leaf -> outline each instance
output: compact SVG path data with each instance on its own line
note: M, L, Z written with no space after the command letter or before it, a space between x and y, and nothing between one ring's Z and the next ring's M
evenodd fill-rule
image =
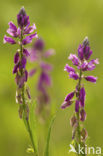
M31 136L36 147L35 146L36 149L35 150L37 151L37 137L36 133L37 135L36 130L36 123L35 110L36 102L34 101L33 103L29 105L29 120L28 122L25 118L25 114L23 112L23 120L26 128L29 133L30 134L28 135L33 135ZM31 130L31 134L30 133Z
M37 101L35 101L31 104L30 105L30 110L29 119L30 127L31 129L34 142L35 142L36 148L37 150L37 135L36 130L37 126L36 122L37 124L36 119L35 112L36 102Z
M49 126L47 138L46 142L46 146L44 154L44 156L49 156L49 147L50 139L51 131L54 121L56 117L56 115L54 115L51 120L50 126Z

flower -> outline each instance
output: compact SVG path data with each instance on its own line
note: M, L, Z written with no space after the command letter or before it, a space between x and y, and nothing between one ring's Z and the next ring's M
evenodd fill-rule
M86 76L83 74L87 71L91 71L95 69L96 68L96 64L100 64L99 63L98 59L94 59L89 61L90 58L93 52L92 51L89 44L88 38L86 37L83 42L83 43L79 45L78 50L78 58L76 54L69 54L71 55L67 58L70 60L71 60L73 65L76 66L76 67L79 72L77 72L75 68L72 67L67 64L65 65L64 70L65 71L68 73L69 73L69 77L77 81L78 80L75 90L68 94L67 95L64 100L64 101L61 106L62 109L64 109L68 107L74 102L75 102L75 113L72 118L71 117L70 123L73 128L72 137L72 139L75 139L79 144L78 140L85 142L84 141L86 140L87 136L87 131L85 129L79 130L81 129L79 121L80 123L80 121L84 122L86 120L85 103L86 94L84 86L84 84L82 84L82 79L84 79L91 82L96 83L97 77L91 76ZM72 99L75 98L75 100ZM75 135L76 134L78 135Z
M39 75L37 85L38 96L37 99L38 99L37 112L40 113L46 105L50 103L50 97L48 91L49 88L52 84L51 75L50 77L50 72L51 72L53 68L51 64L47 63L45 60L50 57L50 56L54 54L53 51L54 53L54 51L50 49L50 50L45 51L45 44L43 40L39 38L39 39L36 40L31 49L28 49L30 55L28 56L28 60L31 62L35 62L37 66L37 67L30 70L29 75L30 77L34 75L35 73L39 72Z
M80 91L80 103L81 107L84 107L85 103L84 104L85 100L85 97L86 93L85 95L85 90L83 86Z
M84 109L83 108L80 112L80 119L81 121L85 121L86 119L86 113Z
M27 57L30 55L27 49L23 47L27 44L32 42L33 38L37 38L37 34L36 32L32 34L31 34L35 29L36 31L36 27L34 23L33 26L28 26L30 25L29 16L28 17L26 13L24 8L25 7L21 8L19 13L17 16L18 29L15 24L11 21L8 23L9 27L7 30L7 33L12 37L9 37L5 35L4 38L4 43L8 43L7 42L11 44L20 44L18 45L22 46L22 51L19 49L14 56L14 63L13 74L16 74L16 82L18 86L18 87L22 87L27 80L28 76L28 73L26 69ZM16 40L17 37L19 40L19 42L17 41ZM26 35L28 36L24 37L24 35ZM28 34L29 34L30 34L29 37ZM16 39L13 39L14 38ZM21 73L23 74L20 74Z
M75 69L72 67L70 67L67 63L64 69L64 71L67 71L68 73L73 72L75 73Z
M79 78L78 74L74 73L75 72L70 72L69 77L75 80L79 79Z
M9 37L5 35L4 38L4 43L8 43L7 42L11 44L16 44L16 41L10 37Z
M78 100L76 100L75 105L75 112L79 112L79 105L80 101Z
M71 55L67 58L72 61L73 65L74 65L78 66L79 64L79 60L77 56L73 54L69 54Z
M62 109L64 109L70 106L73 102L74 101L64 101L62 105L61 106Z
M91 76L87 76L84 78L88 81L93 82L91 83L96 83L97 77Z
M7 30L7 32L11 37L5 35L4 38L4 43L17 44L19 45L19 49L17 51L14 56L14 63L13 74L15 74L15 81L17 85L16 102L20 104L19 107L19 115L21 119L25 111L25 119L28 120L29 118L29 114L28 99L30 99L30 94L27 88L27 86L25 86L26 81L27 83L28 77L28 72L26 68L27 61L27 57L31 55L29 53L28 51L25 47L26 44L31 43L34 38L37 38L37 33L33 31L36 30L36 27L34 23L31 27L30 24L29 17L26 13L24 8L25 7L21 8L19 14L17 16L17 21L18 27L11 21L8 23L9 27ZM26 38L25 36L26 34ZM26 97L26 101L25 99ZM34 34L31 34L32 33Z
M70 101L74 96L75 92L73 92L69 93L65 98L65 101Z
M22 7L18 15L17 14L17 19L18 27L19 25L21 29L26 26L29 26L30 25L29 16L27 16L25 11L24 7Z

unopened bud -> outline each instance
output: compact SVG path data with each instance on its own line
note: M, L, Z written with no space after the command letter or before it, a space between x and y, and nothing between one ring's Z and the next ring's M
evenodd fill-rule
M83 108L80 112L80 119L81 121L85 121L86 119L86 113L84 109Z
M85 37L83 43L84 46L88 46L89 44L89 42L88 37Z
M26 120L29 120L29 106L27 105L26 104L25 113Z
M88 135L87 131L84 127L81 132L82 141L85 141L87 139Z
M70 120L70 125L73 127L77 122L76 116L72 116Z
M26 89L26 92L29 99L31 99L30 90L28 86Z
M20 119L22 119L23 111L23 106L20 106L19 109L18 113L19 111L19 115Z

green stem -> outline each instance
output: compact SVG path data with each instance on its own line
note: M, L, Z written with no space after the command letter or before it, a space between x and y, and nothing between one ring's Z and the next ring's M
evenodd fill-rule
M84 147L86 146L82 144L81 141L81 137L80 124L80 118L79 114L80 112L80 108L79 111L76 113L77 117L78 126L77 127L77 142L76 146L77 148L79 142L79 146L80 144L83 148ZM82 70L80 69L79 79L78 86L77 99L79 100L80 91L81 87L82 75ZM85 154L78 154L78 156L81 156L79 155L84 156L85 156ZM77 151L78 151L78 150L77 149Z
M77 130L78 139L79 145L81 143L80 130L80 120L79 113L80 109L77 113L77 119L78 123ZM82 74L82 70L80 69L79 79L78 86L78 92L77 97L79 101L79 99L80 92L81 86Z
M25 90L25 83L22 88L22 97L23 103L24 115L26 123L28 130L29 135L33 146L35 156L38 156L36 148L33 137L32 133L29 122L26 118L25 109L26 109L25 98L24 92ZM21 60L23 56L23 48L22 44L23 36L23 31L21 30L20 44L20 56ZM20 73L21 71L21 77L23 73L23 69L21 69Z

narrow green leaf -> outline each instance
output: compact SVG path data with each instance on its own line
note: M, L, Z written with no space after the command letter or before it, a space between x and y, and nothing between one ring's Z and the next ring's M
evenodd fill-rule
M36 101L32 102L29 106L29 119L28 123L27 122L26 118L25 120L25 115L23 112L23 120L26 128L30 135L30 132L28 131L31 131L32 138L34 143L36 147L35 146L37 152L37 139L36 126L36 122L35 111ZM29 126L30 129L28 129L28 124L29 123L30 128ZM29 150L30 150L30 149L29 148Z
M36 148L37 150L37 134L36 129L37 131L37 125L35 113L36 101L35 101L31 104L30 105L30 109L29 120L31 131L32 131L33 139L35 143Z
M53 117L51 120L50 126L49 126L47 138L46 142L46 146L44 154L44 156L49 156L49 147L50 139L51 131L54 121L56 117L56 115L54 116Z

